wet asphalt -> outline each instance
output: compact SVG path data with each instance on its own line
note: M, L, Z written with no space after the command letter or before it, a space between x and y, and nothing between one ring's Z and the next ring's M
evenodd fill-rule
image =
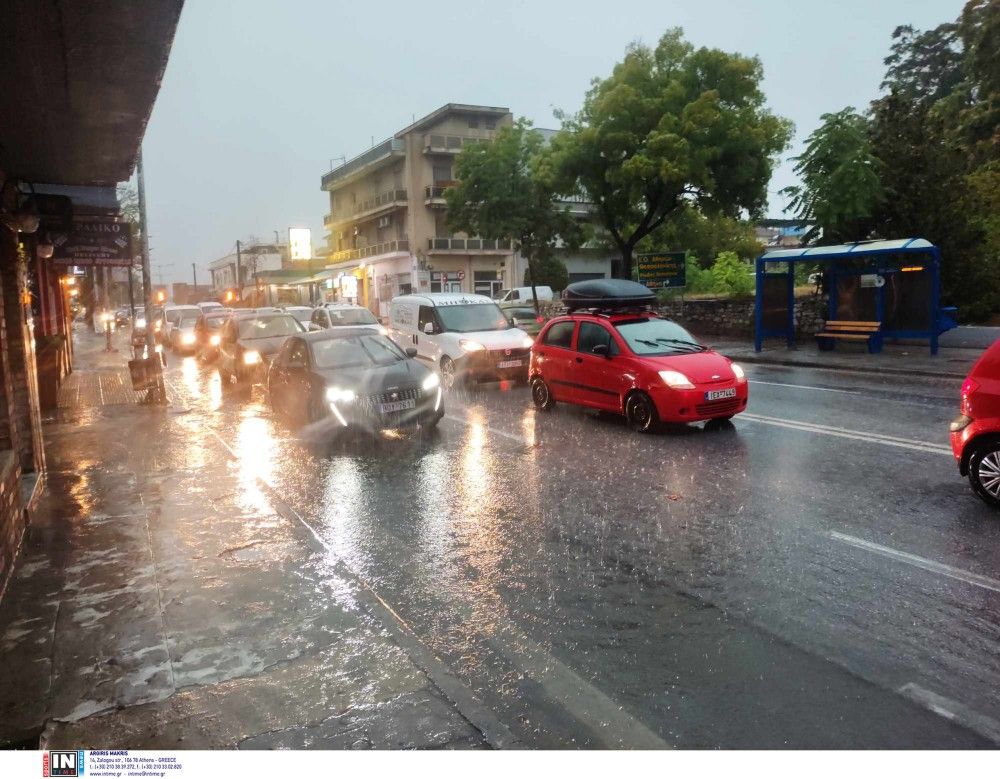
M528 747L847 748L994 747L1000 739L1000 576L1000 516L978 501L960 477L947 447L947 422L956 415L958 382L752 365L749 412L717 430L694 425L647 437L630 432L619 419L560 405L547 414L533 410L527 390L493 385L447 395L447 415L433 435L386 436L330 448L319 430L294 430L271 413L262 392L225 393L213 368L171 355L167 376L173 402L197 417L191 446L266 480L276 496L366 588Z

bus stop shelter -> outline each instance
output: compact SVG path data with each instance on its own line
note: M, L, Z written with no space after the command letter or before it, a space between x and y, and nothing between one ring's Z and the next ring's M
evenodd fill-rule
M923 238L909 238L769 251L756 259L755 351L761 351L764 337L785 337L789 349L795 346L795 268L799 262L817 266L823 272L828 296L827 320L864 320L880 323L879 331L872 342L872 351L879 351L884 338L928 339L931 355L938 352L938 335L955 326L954 309L940 307L940 250Z

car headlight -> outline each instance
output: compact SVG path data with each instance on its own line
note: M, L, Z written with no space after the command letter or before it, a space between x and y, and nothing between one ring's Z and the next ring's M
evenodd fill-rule
M731 367L738 382L742 382L746 381L745 371L743 370L741 366L735 363L731 363Z
M161 322L158 321L154 323L154 331L160 331L161 327Z
M211 346L218 346L221 342L220 335L216 334L209 337L209 342Z
M389 332L387 328L383 326L379 325L378 327L378 331L381 335L385 336L389 336Z
M243 363L246 365L254 365L260 363L261 359L261 356L259 352L255 350L248 350L243 353Z
M666 370L658 372L661 379L670 387L676 389L694 389L694 384L682 373L672 370Z
M468 353L485 350L485 347L480 343L466 339L459 339L459 347L464 351Z
M526 348L530 348L534 345L534 340L530 335L525 335L521 342L521 347Z
M328 401L332 403L343 402L347 403L355 401L356 394L353 390L335 387L331 387L326 390L326 397Z
M195 343L195 335L192 333L183 333L181 339L182 343L185 345L190 345Z
M424 391L429 391L439 386L440 382L440 379L437 373L431 372L423 381L421 386Z
M135 325L138 328L146 328L146 319L142 317L138 317L136 320Z

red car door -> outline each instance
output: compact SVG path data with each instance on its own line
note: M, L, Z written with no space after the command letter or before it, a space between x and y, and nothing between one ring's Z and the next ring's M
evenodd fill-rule
M571 367L572 382L576 385L576 392L581 404L597 408L614 411L621 411L620 399L624 391L625 380L623 373L619 348L610 329L600 322L582 321L579 326L573 363ZM600 354L594 352L595 347L602 347L608 352Z
M548 386L551 396L557 400L573 403L577 402L572 387L567 378L575 356L572 347L576 321L567 320L553 323L544 333L541 338L541 343L534 346L539 356L536 360L540 374Z

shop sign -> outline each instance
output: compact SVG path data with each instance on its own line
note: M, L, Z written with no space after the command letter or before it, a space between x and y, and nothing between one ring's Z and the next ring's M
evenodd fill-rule
M55 265L71 266L130 267L134 261L131 224L110 219L94 219L86 221L75 221L70 231L50 231L49 234L54 246L52 261Z

